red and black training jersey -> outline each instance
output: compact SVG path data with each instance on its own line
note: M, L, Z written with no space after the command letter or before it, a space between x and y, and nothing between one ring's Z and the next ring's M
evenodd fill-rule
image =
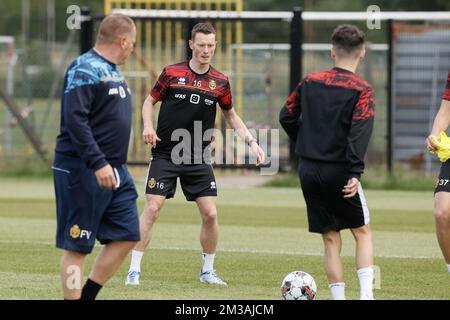
M175 132L173 140L172 135L176 129L183 129L190 134L191 160L201 157L205 148L210 144L211 139L203 139L205 131L214 128L216 113L216 103L224 110L230 110L232 106L232 97L230 85L227 77L212 67L204 74L198 74L190 68L188 61L168 66L163 70L150 94L155 100L163 102L158 116L157 135L161 139L153 150L153 155L170 159L172 150L183 139L187 142L184 136L180 139L179 131Z
M290 95L280 113L280 123L292 140L296 141L295 151L302 158L319 161L348 163L350 176L359 178L364 169L364 158L372 132L375 109L374 93L370 85L354 73L340 68L334 68L328 71L311 74L304 79Z
M448 77L445 90L444 92L443 99L444 100L450 101L450 71L449 69Z

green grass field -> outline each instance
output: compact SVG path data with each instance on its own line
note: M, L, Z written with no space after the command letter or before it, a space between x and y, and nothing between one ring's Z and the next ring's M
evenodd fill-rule
M322 244L320 236L307 232L305 205L300 190L287 188L221 188L219 192L218 205L221 234L215 266L222 278L230 284L228 288L206 286L197 281L200 267L199 218L195 204L187 203L179 190L175 199L168 201L155 228L153 240L143 259L143 271L140 287L124 287L124 280L129 264L129 257L117 274L99 294L100 299L281 299L279 287L284 276L290 271L299 270L307 271L315 277L318 287L317 299L331 299L322 262ZM374 292L377 299L450 299L450 280L434 234L433 207L432 192L367 191L366 195L371 214L376 257L374 262L380 269L380 288ZM55 220L55 207L53 197L53 186L51 180L32 180L3 178L0 182L0 299L60 299L59 260L62 252L54 247ZM358 299L359 290L354 263L354 242L349 232L343 232L343 249L348 299ZM94 254L88 257L88 268L93 263ZM144 205L140 197L139 208Z

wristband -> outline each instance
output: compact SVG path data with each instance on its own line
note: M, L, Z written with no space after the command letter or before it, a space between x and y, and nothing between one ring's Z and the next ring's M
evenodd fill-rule
M253 138L251 139L247 142L248 146L252 146L250 145L254 142L257 143L257 139Z

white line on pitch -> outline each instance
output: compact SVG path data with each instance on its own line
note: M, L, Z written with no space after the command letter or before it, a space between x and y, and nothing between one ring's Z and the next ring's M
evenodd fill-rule
M219 252L242 253L269 254L284 254L288 255L309 256L323 256L323 253L318 253L298 252L282 250L273 251L269 250L253 249L238 249L222 248L217 251ZM8 240L0 240L0 244L25 244L50 245L54 245L54 242L48 241L30 241ZM405 256L397 255L375 254L376 257L386 258L409 259L438 259L441 257L423 256ZM158 250L189 251L199 251L200 248L167 247L166 247L151 247L146 250ZM343 256L349 256L351 257L355 255L347 255L343 254ZM97 244L95 245L99 247L101 245Z

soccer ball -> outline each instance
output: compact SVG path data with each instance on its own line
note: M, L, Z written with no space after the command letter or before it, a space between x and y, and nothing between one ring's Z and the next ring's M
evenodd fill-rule
M317 286L313 277L309 274L305 272L301 271L295 271L288 274L283 280L281 285L281 289L282 297L286 300L313 300L317 293Z

